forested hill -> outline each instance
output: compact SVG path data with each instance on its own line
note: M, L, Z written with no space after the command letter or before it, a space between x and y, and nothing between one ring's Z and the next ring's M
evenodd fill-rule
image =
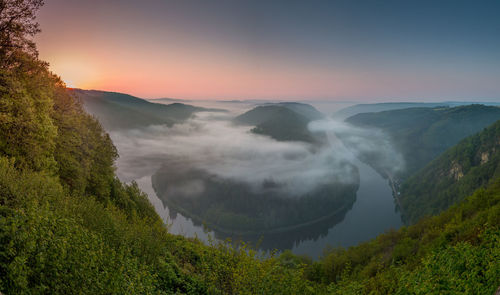
M500 176L500 121L497 122L477 134L463 140L457 145L451 148L424 168L407 180L402 186L400 200L409 221L414 222L426 215L434 215L446 209L450 206L460 201L479 188L485 187Z
M393 103L385 103L363 104L358 104L344 108L339 110L333 114L333 118L343 120L352 116L362 113L370 113L377 112L394 110L412 108L419 108L428 107L432 108L439 107L449 107L449 103L428 103L406 102L395 102Z
M289 109L307 118L312 121L313 120L318 120L324 118L325 116L314 107L308 104L295 102L280 102L273 105L281 106Z
M280 103L278 104L270 104L259 106L239 116L234 119L235 123L256 126L251 131L258 134L267 135L277 140L284 141L302 141L312 143L322 141L321 135L311 133L308 129L308 123L313 120L322 118L324 116L313 107L309 105L297 103Z
M142 127L153 125L164 124L169 126L187 119L197 112L211 111L212 112L222 112L225 110L215 109L208 109L177 102L166 105L152 102L122 93L100 91L92 90L70 89L69 91L74 95L82 102L84 107L90 114L95 115L107 130L126 129Z
M489 106L500 106L500 103L496 102L475 102L453 101L448 101L444 102L400 102L375 103L363 104L358 104L341 109L336 112L331 116L334 118L343 120L357 114L378 112L402 109L413 108L426 108L449 107L454 107L467 105L474 104L481 104Z
M407 168L398 176L405 178L411 175L449 148L456 144L461 140L480 131L500 119L500 107L479 105L469 105L450 108L412 108L372 113L359 114L346 119L348 123L358 126L381 129L390 136L395 146L403 155Z

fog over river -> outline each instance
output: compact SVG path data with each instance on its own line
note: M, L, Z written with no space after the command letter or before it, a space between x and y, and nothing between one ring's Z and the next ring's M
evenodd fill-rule
M312 153L306 144L295 142L277 142L265 136L251 134L248 128L233 127L227 122L233 117L251 108L251 105L239 103L211 103L210 107L229 109L227 114L209 113L199 115L185 123L169 128L162 126L152 126L145 129L141 129L110 133L120 155L117 161L117 173L121 180L128 182L135 180L143 191L147 193L156 210L166 223L170 225L169 232L208 241L209 235L218 239L231 238L235 240L241 239L264 250L276 249L280 250L289 249L298 254L306 254L314 258L319 257L327 246L350 246L375 237L379 234L392 228L399 228L402 224L400 216L396 211L391 189L387 180L383 178L369 166L359 161L354 155L360 151L348 151L334 134L337 130L365 136L374 132L355 129L342 123L326 120L310 123L311 131L327 131L330 145ZM271 177L285 184L291 198L297 190L307 190L328 178L334 177L344 182L350 181L348 171L342 171L337 163L346 160L357 167L359 175L359 188L353 205L341 214L326 217L312 224L284 232L263 235L243 236L230 235L204 230L203 226L177 212L168 208L156 194L152 186L151 176L163 165L168 157L170 165L172 157L178 161L204 169L222 177L230 177L253 184ZM382 156L387 158L394 169L400 169L403 165L398 154L390 148L390 144L381 133L376 137L383 140L375 146L363 143L359 145L361 149L365 148L376 149ZM331 175L332 171L337 171L335 175Z

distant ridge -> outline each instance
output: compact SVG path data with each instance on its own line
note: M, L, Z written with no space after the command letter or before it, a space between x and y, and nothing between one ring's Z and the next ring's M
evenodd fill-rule
M155 103L155 101L159 101L176 102L192 102L192 100L186 99L168 98L154 98L152 99L146 99L150 102Z
M500 106L500 102L467 102L447 101L442 102L431 102L427 103L413 102L394 102L366 104L358 104L344 108L334 113L333 116L336 119L345 119L351 116L361 113L367 113L385 111L401 109L410 108L420 108L424 107L433 108L441 106L452 107L475 104L481 104L489 106Z
M390 136L394 145L402 154L406 163L405 171L395 176L403 178L410 176L446 150L466 137L476 133L500 119L500 107L480 105L471 105L455 107L417 108L410 108L370 113L361 113L348 118L346 122L356 126L381 129ZM365 160L380 172L380 167L376 164L376 159L365 158Z
M94 90L70 89L68 91L77 97L82 102L85 109L91 114L97 117L105 129L110 130L115 130L145 127L151 125L163 125L172 126L173 124L182 122L190 117L197 112L223 112L226 110L218 109L209 109L190 105L178 102L170 104L155 103L136 97L127 94Z

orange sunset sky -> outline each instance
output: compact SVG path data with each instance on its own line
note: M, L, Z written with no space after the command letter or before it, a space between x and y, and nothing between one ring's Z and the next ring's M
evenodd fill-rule
M497 34L500 29L500 22L492 7L463 5L459 1L439 6L421 2L389 1L382 5L377 1L369 1L361 8L348 1L167 1L154 0L142 1L98 1L48 0L39 15L42 32L36 39L41 58L50 62L51 69L62 77L69 87L107 90L127 93L146 98L168 97L190 99L298 99L372 101L419 100L423 101L476 99L493 100L500 97L500 42Z

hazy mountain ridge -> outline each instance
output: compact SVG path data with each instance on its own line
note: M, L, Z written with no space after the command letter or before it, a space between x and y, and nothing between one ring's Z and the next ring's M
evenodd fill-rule
M413 108L373 113L364 113L355 115L345 120L349 124L361 127L380 129L391 137L394 145L403 154L406 165L405 171L396 176L405 178L416 172L447 149L466 137L476 133L500 119L500 107L477 105L469 105L450 108ZM374 159L363 159L369 162L377 169Z
M429 103L407 102L393 102L389 103L358 104L344 108L336 112L331 116L334 118L343 120L352 116L363 113L371 113L410 108L427 107L450 106L446 103Z
M78 98L82 102L84 107L88 112L97 117L107 130L126 129L144 127L151 125L159 125L163 124L170 126L176 123L182 122L190 117L197 112L222 112L225 110L217 109L208 109L177 102L166 105L165 104L155 103L136 97L126 94L110 92L91 90L71 89L70 92Z
M150 102L154 103L160 101L168 102L175 103L173 102L185 103L192 102L192 100L186 99L171 98L165 97L160 98L146 99Z
M344 108L335 112L332 116L333 118L342 120L360 113L369 113L402 109L411 108L434 108L442 106L445 107L454 107L473 104L481 104L489 106L500 106L500 103L492 102L472 102L446 101L441 102L396 102L376 103L372 103L358 104Z

